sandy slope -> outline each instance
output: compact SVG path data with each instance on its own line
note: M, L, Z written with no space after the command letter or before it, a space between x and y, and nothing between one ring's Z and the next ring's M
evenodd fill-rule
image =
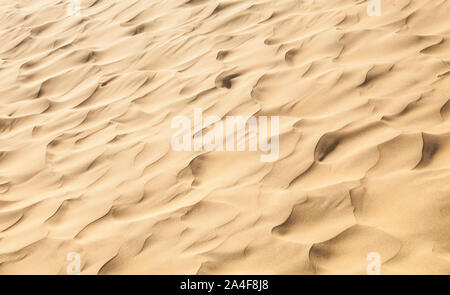
M66 16L67 0L0 0L0 274L40 273L66 274L67 252L81 253L82 274L365 274L368 252L378 252L382 258L382 274L450 274L450 0L383 0L383 16L368 17L364 0L82 0L81 15ZM273 163L261 163L257 152L176 152L171 149L171 119L178 114L190 114L197 106L214 115L280 115L280 159Z

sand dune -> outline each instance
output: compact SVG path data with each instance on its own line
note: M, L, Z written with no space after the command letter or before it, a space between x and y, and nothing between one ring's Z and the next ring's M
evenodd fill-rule
M68 0L0 0L0 215L0 274L67 274L68 253L79 253L81 274L366 274L369 252L381 255L381 274L450 274L450 0L382 0L382 16L367 15L368 1L358 0L81 0L80 11L70 14ZM195 108L201 108L206 115L227 116L279 116L279 158L273 162L260 162L260 151L175 151L171 146L171 121L178 115L192 116Z

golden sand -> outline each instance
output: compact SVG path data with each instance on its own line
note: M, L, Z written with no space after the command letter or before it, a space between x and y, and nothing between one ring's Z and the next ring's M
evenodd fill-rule
M381 274L450 274L450 0L382 0L382 16L368 16L366 0L82 0L79 13L69 13L69 0L0 0L0 274L67 274L68 253L79 253L82 274L366 274L369 252L381 255ZM211 116L279 116L279 159L268 163L259 161L260 152L192 151L177 152L171 148L171 121L176 115L191 115L196 107Z

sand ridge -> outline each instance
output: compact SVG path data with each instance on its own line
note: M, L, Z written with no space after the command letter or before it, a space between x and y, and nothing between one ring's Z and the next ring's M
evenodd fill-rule
M372 17L366 14L367 0L169 0L82 0L79 14L67 15L68 0L0 0L0 213L0 274L66 274L68 252L80 253L82 274L366 274L367 253L378 252L382 261L381 274L450 274L450 0L383 0L382 16ZM280 116L280 158L272 163L262 163L257 152L176 152L170 147L171 121L176 115L190 115L198 107L207 115Z

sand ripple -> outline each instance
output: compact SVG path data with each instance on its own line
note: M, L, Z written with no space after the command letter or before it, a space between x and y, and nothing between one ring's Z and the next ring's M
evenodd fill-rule
M366 16L367 1L341 0L222 0L182 0L160 1L136 0L82 0L81 15L66 16L68 1L46 0L0 1L0 244L0 273L66 274L67 252L80 252L83 274L365 274L368 252L381 253L383 274L450 274L450 0L384 0L382 17ZM257 115L280 116L280 159L273 163L262 163L255 152L174 152L170 146L170 122L174 116L192 113L195 107L216 115Z

